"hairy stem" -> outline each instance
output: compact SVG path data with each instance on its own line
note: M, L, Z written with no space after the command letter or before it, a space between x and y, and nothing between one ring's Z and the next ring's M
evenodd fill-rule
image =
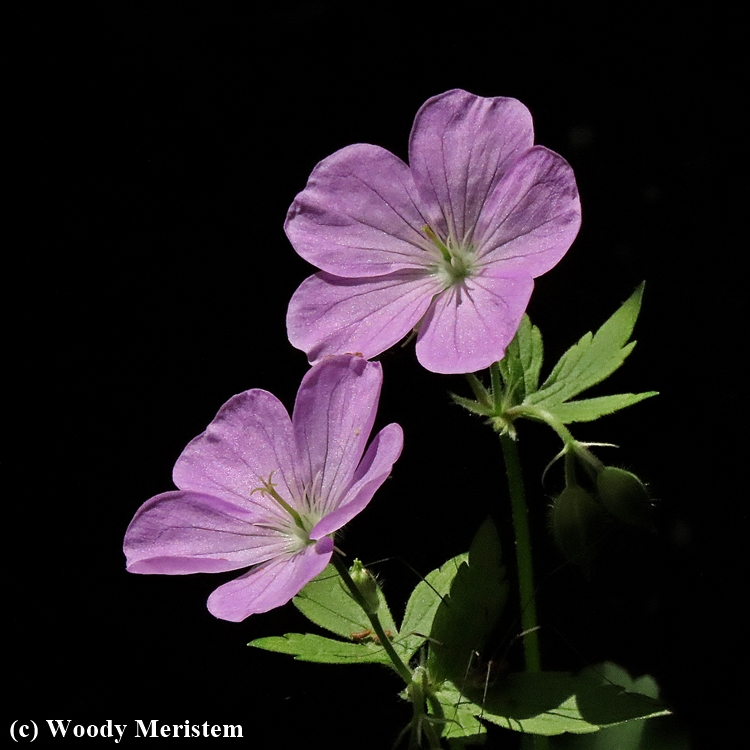
M346 565L338 554L334 553L332 561L338 572L355 601L360 605L370 621L373 630L379 639L380 643L391 660L396 670L408 686L412 681L412 673L397 654L385 632L376 613L369 613L366 601L353 580Z
M535 600L531 542L525 493L518 452L515 440L503 433L500 437L507 473L515 535L521 615L521 630L527 634L523 639L526 668L528 672L541 672L541 666Z

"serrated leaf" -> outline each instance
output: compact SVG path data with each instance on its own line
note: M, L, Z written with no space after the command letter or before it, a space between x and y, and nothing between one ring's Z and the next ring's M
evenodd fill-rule
M435 683L463 678L468 664L476 651L482 652L487 639L497 624L508 596L509 587L501 561L501 552L499 539L493 523L488 519L481 526L472 542L467 561L460 564L450 587L449 594L442 599L435 612L430 633L430 645L427 663L428 671Z
M537 390L539 377L543 359L543 346L540 330L533 324L525 313L513 339L506 349L503 359L499 363L499 368L504 384L504 402L506 407L522 403L525 398Z
M488 688L469 686L461 690L464 702L475 715L509 729L536 734L553 735L568 732L578 734L595 732L605 727L629 721L670 714L663 705L652 696L636 692L636 686L631 683L630 689L603 677L598 668L594 668L594 673L586 672L576 676L562 672L516 673L509 675L502 683Z
M526 402L552 410L553 406L564 402L605 379L620 366L632 350L636 342L627 343L632 333L640 308L644 285L642 283L622 306L604 323L594 335L587 333L561 357L550 375L539 390L527 398Z
M432 704L430 704L430 713L434 716L438 717L443 726L441 736L448 739L455 738L464 738L473 743L481 743L487 730L478 718L479 714L476 710L475 704L468 702L451 682L445 682L435 694L440 707L439 715Z
M518 340L520 361L522 365L526 397L537 391L540 373L543 361L543 344L540 330L532 324L528 316L524 314L516 336Z
M448 595L451 585L460 565L468 559L468 553L463 553L445 562L440 568L432 571L426 575L424 580L417 585L410 596L406 606L405 613L401 628L402 637L401 641L410 658L425 641L425 636L431 632L435 613L443 598Z
M335 664L366 663L381 663L391 665L390 660L381 645L374 643L355 643L339 641L313 634L288 633L283 636L276 636L260 638L250 642L249 646L280 653L291 654L298 660L313 662Z
M499 363L499 367L504 386L504 398L506 403L511 404L521 403L525 396L525 384L521 359L517 332L515 337L506 348L503 358Z
M656 390L637 394L628 393L624 394L617 394L589 399L584 399L548 406L547 410L553 413L555 417L565 424L576 422L583 422L592 421L602 416L613 413L657 394Z
M300 612L317 625L346 638L350 638L352 634L371 629L370 622L363 610L346 590L334 566L330 563L322 573L305 586L292 601ZM380 606L378 616L385 631L390 631L395 636L398 632L382 592L378 587Z

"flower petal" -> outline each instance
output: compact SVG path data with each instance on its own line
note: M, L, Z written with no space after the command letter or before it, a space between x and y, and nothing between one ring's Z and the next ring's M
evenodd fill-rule
M502 263L502 272L517 269L536 277L552 268L568 250L580 228L581 214L579 197L572 169L561 156L541 146L536 146L521 158L503 178L488 201L477 225L475 236L478 258L482 264Z
M429 241L421 230L427 222L415 204L416 192L410 170L400 159L378 146L356 144L340 150L322 161L315 167L304 190L298 194L288 212L285 228L288 237L298 254L320 269L341 277L372 277L430 262L434 254Z
M446 290L436 297L421 326L416 346L417 358L425 368L434 372L450 374L474 372L487 367L502 358L519 325L533 288L533 280L528 276L519 274L497 277L486 271Z
M452 232L456 240L468 243L486 201L501 178L514 162L533 145L533 128L531 116L527 108L517 100L503 97L487 98L476 96L461 90L452 90L428 100L417 113L410 138L409 159L423 212L428 215L428 224L445 238Z
M308 490L308 496L314 499L314 506L323 516L336 508L352 478L366 446L375 418L382 381L382 366L357 356L337 356L324 359L310 369L303 379L297 395L292 419L299 458L298 474Z
M134 573L153 574L185 574L199 572L215 572L232 570L263 562L284 552L287 539L270 529L254 526L257 516L246 509L221 499L198 493L177 491L160 494L146 502L138 511L131 522L125 535L124 549L127 559L127 570Z
M310 532L310 539L318 539L341 528L366 507L377 490L389 476L393 465L400 455L403 445L403 432L399 424L391 423L379 432L369 447L355 474L351 485L341 500L340 507L321 520Z
M310 362L314 362L327 355L356 352L369 359L391 347L411 331L427 310L432 296L441 290L438 277L414 271L400 271L383 277L358 279L346 279L322 273L311 276L302 283L291 299L287 315L287 332L291 344L307 353Z
M287 517L278 504L263 493L253 492L271 477L277 491L288 502L299 496L298 485L295 475L294 442L291 421L286 410L276 397L266 391L255 389L233 396L220 410L205 432L189 443L174 466L173 479L178 488L200 492L227 500L243 507L260 509L266 517Z
M332 556L333 542L328 536L292 556L282 556L254 568L236 579L221 586L212 593L207 602L209 611L218 618L234 622L240 622L252 614L265 612L285 604L293 598L302 588L325 568Z

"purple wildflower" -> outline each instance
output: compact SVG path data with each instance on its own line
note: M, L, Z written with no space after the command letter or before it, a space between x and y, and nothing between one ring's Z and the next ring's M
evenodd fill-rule
M533 279L552 268L569 248L580 226L580 206L573 172L562 156L534 144L530 112L514 98L480 98L459 89L428 99L416 116L409 143L409 166L381 147L363 144L348 146L320 162L289 210L285 229L297 253L322 271L306 279L292 296L286 320L290 342L307 353L311 363L329 354L356 351L369 358L386 350L415 328L419 331L416 347L417 359L429 370L448 374L480 370L501 359L519 324L533 288Z
M139 509L126 532L124 544L128 571L136 573L178 574L227 571L253 566L248 572L216 589L208 599L208 609L218 618L238 622L252 614L284 605L329 564L333 549L332 534L363 510L390 472L402 449L403 435L399 424L387 425L364 451L374 422L382 380L381 365L353 356L328 357L311 369L302 380L291 419L282 404L270 393L255 388L235 396L222 407L205 432L189 443L174 467L173 478L178 490L154 496Z

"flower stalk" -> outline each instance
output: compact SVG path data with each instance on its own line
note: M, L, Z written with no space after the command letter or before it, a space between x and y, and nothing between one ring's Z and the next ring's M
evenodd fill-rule
M521 630L527 634L523 639L526 670L530 672L541 672L541 663L536 608L530 531L528 519L528 513L518 451L515 441L507 434L501 434L500 438L507 474L515 536L521 616Z
M337 551L332 557L332 562L351 595L364 611L370 621L373 630L394 666L396 670L408 686L412 681L412 673L397 654L384 630L377 613L372 611L360 589L353 580L346 565Z

